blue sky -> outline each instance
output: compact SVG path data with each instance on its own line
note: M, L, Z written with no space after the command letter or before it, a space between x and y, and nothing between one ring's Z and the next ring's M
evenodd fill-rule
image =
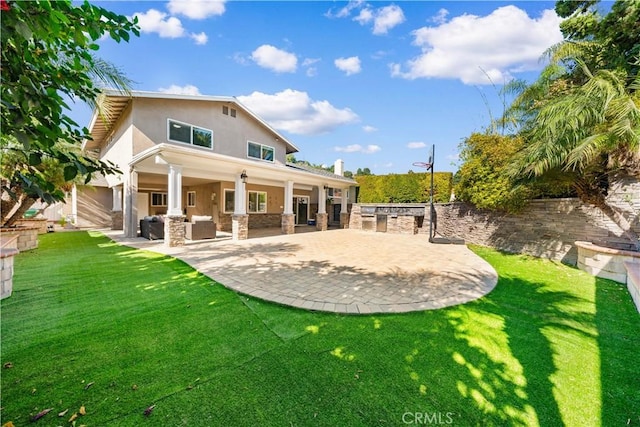
M122 15L138 16L142 32L128 43L116 43L109 39L101 40L98 55L122 69L134 82L135 90L211 95L235 96L300 148L296 158L329 165L341 157L347 170L368 167L374 174L405 173L410 169L420 171L411 163L426 160L432 143L436 146L435 171L455 171L459 144L465 137L488 126L491 116L500 116L503 108L497 89L512 78L535 79L542 66L540 55L549 47L562 40L558 18L553 10L555 2L539 1L520 2L360 1L345 2L269 1L163 1L92 2ZM88 125L91 112L81 104L73 104L71 116L81 125Z

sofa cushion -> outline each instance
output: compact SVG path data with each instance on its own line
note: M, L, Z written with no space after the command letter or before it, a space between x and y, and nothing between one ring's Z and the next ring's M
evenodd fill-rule
M199 222L206 221L210 221L212 220L212 216L193 215L192 214L191 221L191 222L195 223L201 221Z

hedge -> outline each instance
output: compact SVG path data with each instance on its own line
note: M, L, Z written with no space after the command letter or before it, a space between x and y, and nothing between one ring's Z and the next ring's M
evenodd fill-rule
M361 175L354 177L360 186L359 193L358 202L363 203L425 203L429 201L430 191L430 173L410 173L406 174L374 175ZM448 202L452 191L453 179L453 174L450 172L436 172L434 175L434 201L441 203Z

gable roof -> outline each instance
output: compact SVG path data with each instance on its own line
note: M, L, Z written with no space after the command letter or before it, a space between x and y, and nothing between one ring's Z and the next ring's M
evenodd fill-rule
M102 140L108 136L119 118L132 99L136 98L157 99L194 100L199 101L222 102L233 104L266 128L276 136L276 138L284 142L286 146L286 154L294 153L299 151L295 145L243 104L236 97L230 96L187 95L179 94L171 94L158 92L138 91L133 91L126 93L114 90L105 90L102 94L109 99L109 107L107 113L100 117L97 110L94 111L88 128L93 138L93 141L85 140L83 144L83 149L88 149L95 148Z

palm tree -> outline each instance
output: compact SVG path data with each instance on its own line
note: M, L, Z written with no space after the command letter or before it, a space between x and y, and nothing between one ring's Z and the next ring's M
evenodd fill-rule
M513 103L526 117L523 133L527 142L524 148L516 157L511 170L511 175L523 181L535 179L552 172L562 171L573 178L573 186L581 200L597 207L620 227L636 248L640 251L640 240L628 219L607 202L606 193L609 180L619 175L630 175L640 177L640 80L636 75L630 85L625 70L599 69L593 73L583 60L571 58L575 68L558 78L539 81ZM556 49L555 61L570 59L557 52L579 52L579 49ZM563 89L554 94L549 90L554 85Z

